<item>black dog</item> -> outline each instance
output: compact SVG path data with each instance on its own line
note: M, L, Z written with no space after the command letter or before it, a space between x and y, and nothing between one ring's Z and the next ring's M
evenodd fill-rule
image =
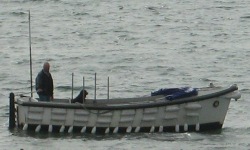
M87 94L88 96L88 92L85 90L84 89L84 93L83 95L83 91L82 89L78 96L71 101L71 103L77 103L75 102L82 103L83 103L83 100L84 102Z

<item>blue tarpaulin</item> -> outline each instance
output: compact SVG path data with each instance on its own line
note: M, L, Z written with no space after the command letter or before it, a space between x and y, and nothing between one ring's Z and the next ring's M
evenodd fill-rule
M198 95L198 90L196 88L186 87L182 87L180 88L170 88L160 89L151 93L151 96L162 95L164 95L167 100L173 100L187 97L194 96Z

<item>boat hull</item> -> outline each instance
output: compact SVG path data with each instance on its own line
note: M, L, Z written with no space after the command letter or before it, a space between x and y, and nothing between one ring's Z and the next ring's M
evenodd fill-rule
M173 101L167 101L161 96L156 96L144 98L104 100L89 100L84 104L72 104L65 102L38 102L28 97L19 98L16 103L17 110L16 115L17 121L17 125L25 130L31 129L37 132L41 131L56 132L71 132L94 133L116 133L124 132L128 133L133 132L178 132L197 131L214 130L222 128L229 106L231 99L236 99L241 98L236 86L235 86L229 88L214 90L213 89L203 90L204 94L194 97Z

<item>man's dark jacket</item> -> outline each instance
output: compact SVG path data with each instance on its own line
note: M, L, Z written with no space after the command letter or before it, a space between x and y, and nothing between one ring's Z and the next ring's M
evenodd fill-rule
M40 96L40 94L42 95L53 96L53 91L54 87L53 84L53 80L51 74L49 73L46 74L42 69L38 74L36 78L36 90L41 89L44 91L38 93Z

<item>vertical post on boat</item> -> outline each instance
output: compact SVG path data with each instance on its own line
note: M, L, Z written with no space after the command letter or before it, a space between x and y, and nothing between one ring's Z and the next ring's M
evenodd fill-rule
M94 100L96 100L96 72L95 74L95 85L94 96Z
M83 90L82 88L83 92L83 102L85 102L85 93L86 95L85 90L85 84L84 80L85 81L83 76Z
M32 58L31 55L32 57L31 52L31 26L30 21L31 23L30 19L31 21L30 16L30 9L29 11L29 43L30 57L30 82L31 86L30 84L31 92L31 97L33 97L33 92L32 77Z
M73 85L74 79L74 73L72 73L72 92L71 97L73 100L73 93L74 83Z
M107 85L107 98L109 101L109 78L108 76Z
M15 111L14 96L15 98L14 93L10 93L9 99L10 97L9 108L9 129L13 129L14 128L16 123L15 122Z

